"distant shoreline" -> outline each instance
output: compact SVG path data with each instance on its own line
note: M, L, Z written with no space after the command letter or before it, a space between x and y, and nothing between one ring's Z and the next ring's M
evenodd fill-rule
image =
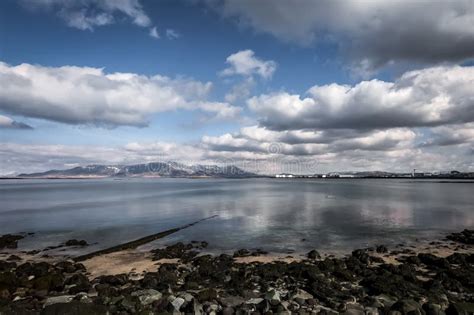
M410 181L431 180L431 182L446 183L458 183L459 181L468 182L474 182L474 178L464 177L406 177L402 176L384 177L371 176L361 177L304 177L306 176L287 178L276 178L275 176L265 175L257 176L236 177L214 176L175 176L177 177L169 176L132 176L124 177L102 176L91 176L59 177L0 177L0 180L29 180L33 179L38 180L56 180L67 179L76 180L99 179L113 179L117 180L136 179L191 179L249 179L264 178L284 181L285 180L349 180L374 179L379 179L383 180L394 179L400 179Z

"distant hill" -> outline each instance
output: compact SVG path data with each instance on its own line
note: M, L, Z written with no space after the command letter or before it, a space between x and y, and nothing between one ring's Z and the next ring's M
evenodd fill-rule
M233 165L226 166L208 165L187 165L175 162L155 162L151 163L130 165L92 165L75 167L70 169L62 170L51 170L39 173L21 174L17 177L26 178L67 178L90 177L213 177L232 178L253 177L258 175L243 170Z

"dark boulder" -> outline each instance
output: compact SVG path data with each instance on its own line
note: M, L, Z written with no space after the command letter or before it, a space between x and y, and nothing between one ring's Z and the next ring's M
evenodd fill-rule
M0 236L0 249L8 248L9 249L16 249L18 240L20 240L24 238L24 236L20 235L5 234L5 235Z
M71 261L62 261L55 264L55 267L67 273L73 273L78 271L85 272L86 270L85 266L83 264L79 263L75 263Z
M436 267L446 269L450 267L449 263L446 259L438 257L432 254L426 253L421 253L417 255L421 262L429 267Z
M5 271L7 272L1 272L0 275L0 289L6 289L12 292L14 292L15 288L19 286L19 280L15 274L16 273L14 273L10 271Z
M42 311L40 315L103 315L108 313L105 306L88 303L83 303L75 301L68 303L58 303L46 306Z
M85 275L81 274L74 274L74 275L67 279L66 278L65 285L69 285L73 286L69 288L69 293L74 294L76 294L80 292L87 292L91 289L91 285L88 279Z
M459 233L453 233L447 236L447 239L450 240L461 243L468 244L474 244L474 230L470 230L466 229Z
M311 250L311 251L307 253L307 257L310 259L316 260L314 259L320 259L321 257L318 251L314 250Z
M402 299L391 306L389 313L390 314L414 315L422 315L426 314L421 305L417 302L413 300L409 299Z
M357 259L362 263L365 264L369 264L370 262L370 257L365 250L359 249L352 251L352 257L356 258Z
M126 275L124 274L121 274L117 275L109 275L101 276L95 279L100 283L104 284L108 284L112 286L120 286L126 284L128 279Z
M198 292L196 298L197 296L198 301L202 303L202 302L211 301L218 298L217 290L208 288L209 289L205 289Z
M236 251L235 251L233 255L233 257L246 257L251 256L252 252L246 249L240 249Z
M27 262L23 264L22 264L17 267L16 272L18 275L39 277L44 276L48 274L52 266L49 264L45 262L34 263Z
M61 291L64 287L64 277L59 273L49 273L49 274L35 278L31 281L32 287L37 290L43 290L47 292L53 291L57 291L57 292Z
M185 244L180 242L163 248L156 249L151 251L153 255L153 260L168 259L180 259L186 262L190 260L198 254L198 252L194 251L193 248L204 248L201 246L207 246L207 244L196 243L194 244Z
M0 272L6 271L10 271L12 269L16 267L16 263L14 262L4 261L0 261Z
M90 245L86 242L88 241L82 240L72 239L65 242L65 246L85 246Z
M446 311L446 315L470 315L474 314L474 303L451 303Z
M445 315L445 311L443 310L439 304L427 303L426 302L423 306L423 309L426 313L426 315Z
M458 253L453 253L453 254L447 257L446 258L447 261L452 264L456 264L463 265L467 264L467 262L466 257L469 255Z

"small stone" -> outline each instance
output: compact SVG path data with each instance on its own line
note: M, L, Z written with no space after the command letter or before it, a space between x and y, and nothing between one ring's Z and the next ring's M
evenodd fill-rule
M281 301L279 292L273 289L269 291L268 291L265 296L265 299L269 301L271 305L278 305L280 302Z
M158 300L162 298L162 294L159 292L153 289L147 289L143 290L139 290L134 292L130 295L138 297L139 300L142 305L148 305L153 303L153 302Z
M260 303L265 299L259 298L252 298L248 300L244 303L249 304L253 304L255 305Z
M246 300L241 297L237 296L227 296L229 297L224 297L220 298L220 301L223 306L228 307L235 307L240 305L244 303L245 301Z
M8 289L0 289L0 300L9 300L10 298L10 293Z
M397 301L393 299L393 298L387 295L383 294L380 295L375 297L376 302L380 304L384 307L389 308Z
M361 305L353 303L348 303L344 306L346 306L346 309L344 313L342 314L349 315L363 315L365 314L365 310L364 309Z
M232 307L227 307L223 309L222 314L225 315L232 315L236 312L235 311Z
M313 297L314 296L302 289L297 289L292 295L291 297L294 299L298 298L306 300L308 299L312 299Z
M185 302L185 300L183 298L179 297L177 298L175 298L171 303L172 307L173 305L174 310L179 311L181 307Z
M374 307L366 307L365 310L365 314L368 315L378 315L380 314L378 308Z
M60 303L68 303L72 301L75 297L74 295L65 295L63 296L56 296L47 298L43 306L43 308L53 304Z
M128 311L134 313L135 311L136 306L135 304L130 297L124 297L121 302L120 305Z
M183 292L185 293L181 293L180 296L181 297L188 303L192 301L194 299L193 295L189 294L191 293Z

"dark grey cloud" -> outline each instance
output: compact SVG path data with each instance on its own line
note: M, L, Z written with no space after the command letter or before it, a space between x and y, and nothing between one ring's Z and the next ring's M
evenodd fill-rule
M261 33L268 33L282 40L307 45L320 41L329 40L335 41L340 47L344 55L351 57L353 67L362 72L368 72L394 61L404 61L425 63L454 62L474 58L474 0L432 1L425 0L419 1L406 0L398 1L326 0L301 0L296 3L286 0L264 1L242 0L211 0L205 2L226 17L236 19L239 25L247 26Z

